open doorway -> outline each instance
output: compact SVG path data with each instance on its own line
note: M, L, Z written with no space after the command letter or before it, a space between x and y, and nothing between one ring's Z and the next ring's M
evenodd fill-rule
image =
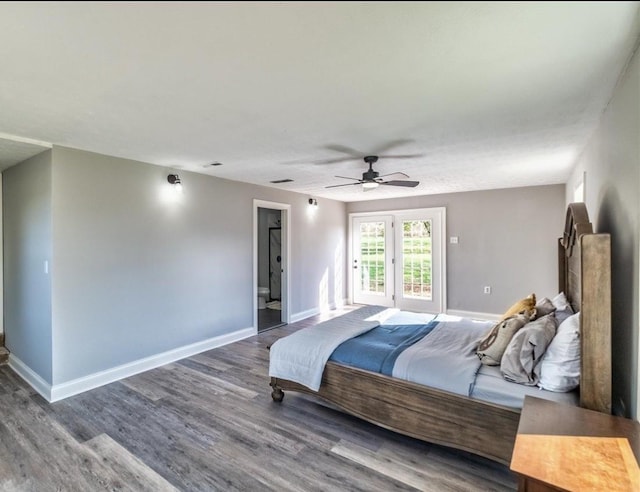
M288 254L289 222L288 217L289 205L254 200L254 325L259 332L288 323L289 318L288 301Z

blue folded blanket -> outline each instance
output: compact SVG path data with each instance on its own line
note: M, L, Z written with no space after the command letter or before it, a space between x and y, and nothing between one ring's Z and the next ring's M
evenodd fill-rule
M344 342L335 349L329 360L343 364L391 376L397 358L405 349L418 342L427 335L438 325L438 321L434 320L425 325L384 325L374 328L369 331Z

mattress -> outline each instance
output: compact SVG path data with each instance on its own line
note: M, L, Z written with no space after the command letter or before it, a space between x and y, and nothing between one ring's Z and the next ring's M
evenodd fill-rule
M521 409L526 395L528 395L565 404L579 406L579 395L578 391L563 393L548 391L535 386L528 386L511 382L504 379L500 370L499 366L490 366L482 365L476 376L475 384L470 395L472 398L504 406Z

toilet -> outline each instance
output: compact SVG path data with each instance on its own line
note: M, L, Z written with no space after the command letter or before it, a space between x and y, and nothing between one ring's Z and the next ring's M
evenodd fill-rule
M266 287L258 287L257 291L258 301L258 309L265 309L266 307L266 303L270 293L270 289Z

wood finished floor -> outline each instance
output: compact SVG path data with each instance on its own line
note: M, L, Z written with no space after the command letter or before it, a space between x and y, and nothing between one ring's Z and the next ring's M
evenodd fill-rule
M507 467L467 454L401 436L320 404L312 398L288 392L282 404L272 403L268 381L268 351L265 347L280 337L324 319L316 317L298 323L274 329L237 343L215 349L49 405L5 365L0 368L0 491L145 491L194 490L253 491L399 491L403 490L454 491L516 490L516 480Z

